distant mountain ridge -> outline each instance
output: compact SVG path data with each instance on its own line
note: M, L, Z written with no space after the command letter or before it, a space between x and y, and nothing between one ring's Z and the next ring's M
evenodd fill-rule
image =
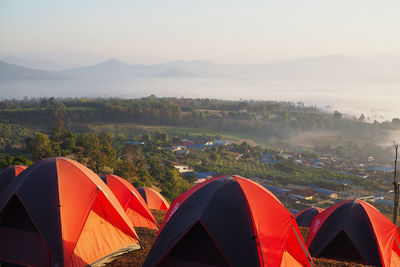
M137 64L133 65L128 64L118 59L110 59L95 65L70 69L59 72L63 74L75 76L84 76L88 77L101 76L105 77L116 76L148 77L186 77L199 76L199 75L190 71L190 69L201 72L202 68L197 67L193 68L194 62L174 62L150 65Z
M40 80L66 78L73 78L77 79L82 78L105 77L158 77L162 78L171 77L199 77L200 75L178 68L181 67L185 67L186 62L175 62L152 65L130 65L118 59L110 59L95 65L80 67L58 71L47 71L23 67L18 65L0 61L0 81L13 81ZM188 65L193 65L189 61ZM197 70L200 68L191 68Z
M15 81L38 80L52 80L61 78L61 76L56 73L52 72L27 68L22 67L17 65L11 64L1 61L0 62L0 81Z
M132 65L115 58L112 58L97 64L66 69L58 71L47 71L24 67L15 64L11 64L1 61L0 70L0 81L59 79L67 79L80 80L113 78L111 79L159 78L192 78L245 79L260 82L299 82L303 81L310 82L356 82L368 80L384 81L389 80L398 81L399 77L395 71L385 71L389 68L383 64L379 65L372 62L358 62L339 55L331 55L322 57L309 57L290 60L250 65L220 64L205 60L183 61L175 61L151 65L137 64ZM396 64L400 66L400 62Z
M11 64L17 65L26 68L49 71L57 71L65 69L71 67L70 64L58 62L50 60L31 60L18 57L11 56L7 56L5 57L1 57L0 60L6 63Z

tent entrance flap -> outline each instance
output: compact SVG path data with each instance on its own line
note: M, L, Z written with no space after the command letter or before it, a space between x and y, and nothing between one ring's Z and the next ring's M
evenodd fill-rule
M367 264L367 263L363 257L357 249L344 231L341 231L329 244L326 248L324 248L319 257L332 259L339 260L343 260L350 261L358 263Z
M197 222L182 238L157 266L191 266L189 267L205 266L209 267L214 266L230 266L223 254L207 231L200 222Z
M49 259L50 251L47 244L38 231L33 223L24 206L16 196L13 196L8 203L6 207L0 215L0 259L7 262L7 261L15 263L28 263L35 266L45 266L50 264L42 259Z

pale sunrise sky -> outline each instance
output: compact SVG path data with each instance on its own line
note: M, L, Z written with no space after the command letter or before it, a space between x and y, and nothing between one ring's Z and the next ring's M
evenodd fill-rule
M83 51L126 59L140 59L141 63L174 60L184 60L205 59L223 63L253 63L309 56L321 56L334 54L357 55L400 52L400 1L396 0L379 1L375 0L246 0L200 0L86 0L82 1L60 0L0 0L0 51L13 53L42 51Z

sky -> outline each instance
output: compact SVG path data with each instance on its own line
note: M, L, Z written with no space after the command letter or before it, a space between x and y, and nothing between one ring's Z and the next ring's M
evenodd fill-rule
M96 0L75 1L66 0L0 0L0 51L10 53L60 51L78 51L119 58L132 63L154 63L172 60L189 60L204 59L222 63L259 63L269 61L311 56L315 57L335 54L346 55L358 55L392 53L400 53L400 1L394 0L242 0Z

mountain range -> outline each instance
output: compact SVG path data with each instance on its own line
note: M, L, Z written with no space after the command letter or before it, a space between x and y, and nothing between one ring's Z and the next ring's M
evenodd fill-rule
M12 57L4 57L0 59L0 81L21 81L34 80L71 79L78 80L82 79L115 78L131 79L138 78L201 78L234 79L251 79L257 81L270 81L277 82L291 80L296 81L300 80L305 81L359 81L363 80L390 81L399 81L400 77L396 70L400 65L400 60L395 60L389 63L370 60L366 61L350 59L346 57L337 55L332 56L300 58L291 60L249 65L220 64L205 60L183 61L176 61L158 64L129 64L117 59L110 59L98 64L58 70L43 70L51 64L57 64L45 60L41 61L25 60ZM30 68L29 66L42 66L41 69Z
M62 77L60 74L53 72L22 67L17 65L7 63L3 61L0 61L0 81L17 81L40 80L49 80L58 79Z
M269 99L295 101L302 101L306 103L335 106L339 106L351 115L357 104L360 111L370 110L370 114L377 114L376 110L385 110L389 106L397 106L398 92L400 84L400 55L360 57L350 57L338 55L302 58L258 64L241 65L237 64L220 64L205 60L183 61L174 61L158 64L130 64L114 58L95 64L90 63L84 66L78 64L72 67L70 62L66 64L54 61L32 59L26 60L7 57L0 57L0 99L31 97L35 98L42 97L139 97L152 95L171 97L190 97L230 99ZM390 118L397 117L390 112L381 116Z
M15 81L59 79L106 78L105 77L113 78L124 77L158 77L162 78L175 77L199 77L206 74L211 75L211 73L207 73L210 68L215 70L218 65L211 62L199 61L185 62L181 61L152 65L131 65L117 59L110 59L99 64L90 66L80 67L57 71L49 71L34 69L6 62L7 58L0 60L0 81Z

